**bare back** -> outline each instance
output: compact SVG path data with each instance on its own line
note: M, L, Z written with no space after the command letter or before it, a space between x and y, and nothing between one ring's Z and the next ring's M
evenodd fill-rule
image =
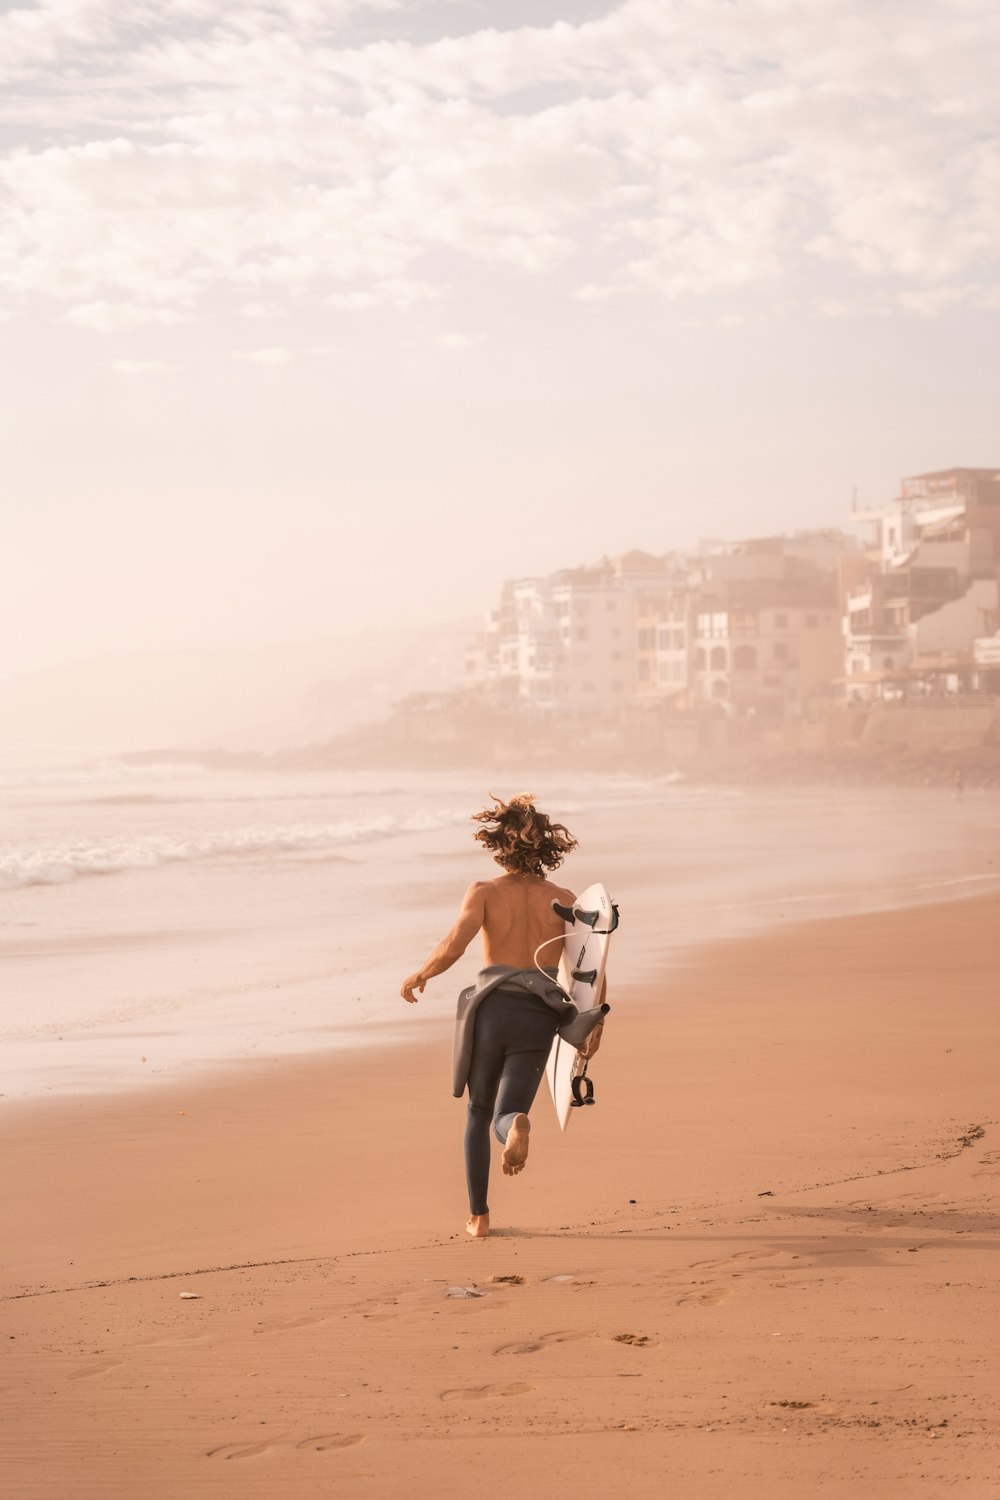
M573 892L540 876L505 875L481 885L485 896L485 912L482 929L484 961L486 965L500 964L518 968L532 968L538 945L552 938L538 955L539 965L557 967L562 951L563 922L552 909L552 901L570 905L574 899Z

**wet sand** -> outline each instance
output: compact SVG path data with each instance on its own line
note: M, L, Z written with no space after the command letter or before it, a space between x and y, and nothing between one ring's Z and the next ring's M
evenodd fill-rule
M8 1105L0 1184L3 1205L3 1490L20 1497L357 1496L451 1496L509 1488L529 1498L627 1485L632 1496L850 1497L1000 1497L1000 1320L995 1313L1000 1221L997 986L1000 900L982 900L819 922L728 944L619 995L594 1072L598 1100L561 1139L540 1096L526 1171L505 1179L494 1157L493 1238L467 1241L460 1147L463 1105L449 1096L449 1032L431 1017L420 1045L248 1067L143 1094Z

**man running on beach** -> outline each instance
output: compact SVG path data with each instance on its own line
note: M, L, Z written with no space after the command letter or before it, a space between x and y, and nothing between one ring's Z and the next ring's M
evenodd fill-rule
M523 794L472 816L481 826L474 835L506 873L497 878L472 884L466 893L457 922L417 972L405 979L400 995L415 1004L427 981L449 969L464 953L476 933L482 930L484 967L476 985L461 995L455 1042L455 1094L459 1097L468 1085L469 1099L465 1139L465 1156L470 1206L466 1232L475 1239L489 1235L488 1183L490 1164L490 1122L502 1146L503 1173L514 1176L524 1168L529 1150L529 1115L557 1029L562 1029L567 1013L566 997L555 982L565 924L552 905L572 906L575 893L547 879L545 872L557 869L577 842L563 825L553 823ZM584 1057L594 1056L600 1041L599 1011L593 1014L598 1024L578 1048Z

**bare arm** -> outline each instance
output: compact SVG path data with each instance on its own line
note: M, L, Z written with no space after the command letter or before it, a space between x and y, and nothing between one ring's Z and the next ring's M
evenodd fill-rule
M451 967L465 952L470 942L483 926L485 915L486 883L476 882L466 892L458 919L450 931L435 948L423 965L403 982L400 993L407 1002L416 1004L418 997L414 990L423 992L427 981Z

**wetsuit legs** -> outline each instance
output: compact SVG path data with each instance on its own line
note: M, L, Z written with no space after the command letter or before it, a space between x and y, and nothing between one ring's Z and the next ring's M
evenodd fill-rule
M469 1078L469 1101L465 1137L465 1159L471 1214L481 1215L489 1212L487 1196L490 1164L490 1121L499 1140L504 1144L516 1114L529 1112L542 1078L556 1028L556 1015L534 996L499 990L485 998L476 1015L472 1061Z

